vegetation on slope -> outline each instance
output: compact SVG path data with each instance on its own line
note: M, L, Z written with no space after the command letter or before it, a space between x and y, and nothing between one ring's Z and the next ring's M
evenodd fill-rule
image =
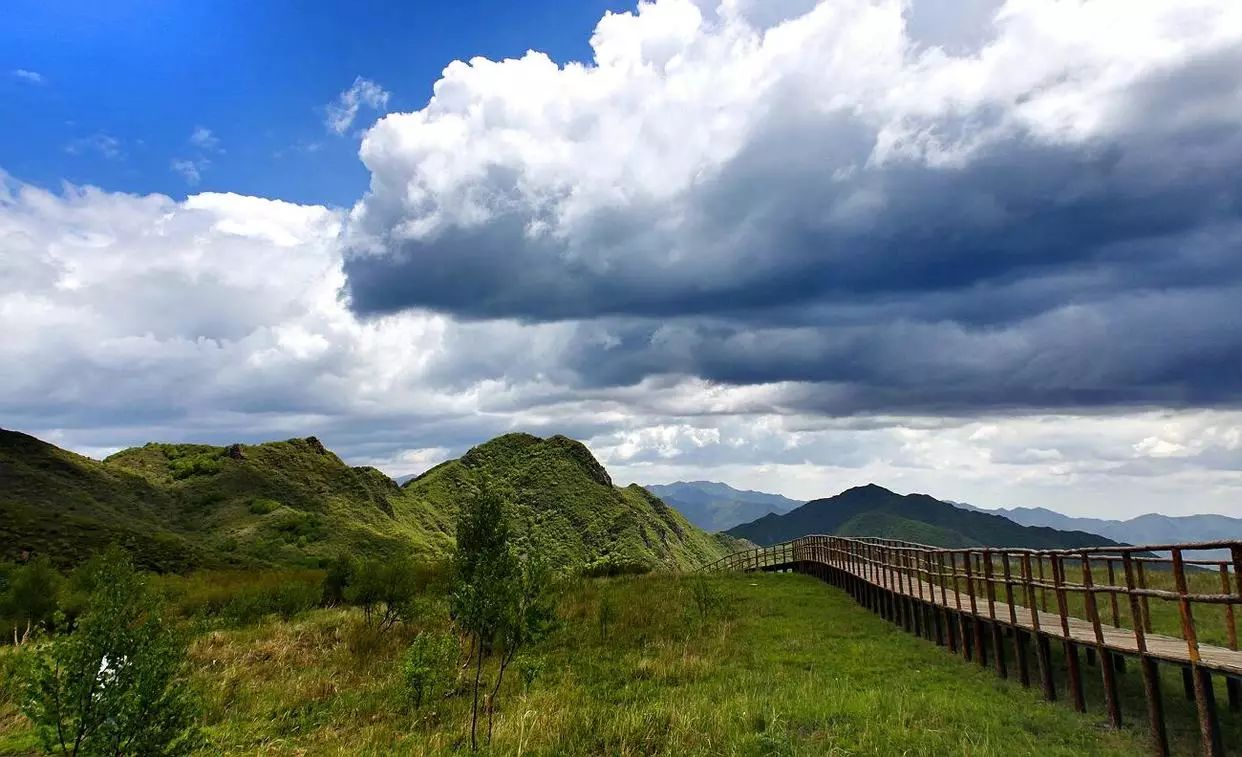
M900 630L857 606L848 596L808 577L788 575L701 577L652 576L576 582L562 591L556 629L514 664L522 674L505 678L490 751L499 754L926 754L1131 754L1146 751L1141 721L1118 733L1105 729L1100 712L1084 716L955 657ZM446 754L468 749L469 682L455 673L434 698L415 707L408 697L403 661L419 635L442 633L450 627L442 601L430 594L423 613L388 632L375 632L356 609L340 607L300 612L287 621L275 616L242 625L217 625L210 616L191 619L190 686L202 701L203 754L255 753ZM0 753L25 752L34 746L33 733L10 695L0 690ZM1193 716L1174 721L1177 749L1193 742ZM188 590L199 583L174 580Z
M515 508L517 538L545 550L553 564L579 567L592 563L690 568L720 556L738 543L729 537L709 536L641 487L614 488L606 471L581 443L560 436L546 439L515 433L492 440L400 487L374 467L350 467L313 437L253 445L150 444L116 453L100 463L19 433L0 431L0 559L22 559L32 554L47 554L60 565L74 565L115 542L128 549L139 565L162 571L182 571L191 567L322 566L337 555L444 555L451 548L457 504L477 491L483 480L495 480Z
M464 496L472 496L485 481L502 490L515 508L515 525L518 539L545 554L554 564L579 565L595 562L618 564L641 563L654 567L695 568L739 546L735 538L709 535L689 523L682 515L640 486L615 487L606 471L583 444L559 435L543 439L527 434L507 434L471 449L461 458L438 466L402 487L408 498L450 518Z
M948 547L965 546L963 539L975 545L1039 548L1061 548L1116 544L1109 539L1084 532L1022 526L998 515L966 510L924 494L900 495L874 484L849 489L833 497L811 501L787 514L767 516L731 529L726 533L764 545L773 544L808 534L835 534L859 515L874 513L892 516L883 522L888 537Z

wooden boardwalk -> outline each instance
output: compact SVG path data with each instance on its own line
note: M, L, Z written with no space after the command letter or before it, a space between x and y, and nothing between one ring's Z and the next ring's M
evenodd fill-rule
M1234 542L1056 550L1000 549L945 549L895 540L812 535L774 546L741 551L703 567L707 570L775 571L790 570L815 575L850 592L859 603L907 629L987 666L990 660L999 676L1009 676L1007 657L1023 685L1039 684L1048 700L1057 698L1050 645L1063 647L1068 698L1078 711L1086 710L1079 647L1092 659L1098 658L1107 712L1113 725L1120 728L1122 715L1116 680L1126 658L1136 658L1143 682L1154 754L1169 754L1157 665L1179 665L1188 696L1195 700L1204 755L1224 755L1212 676L1225 678L1229 709L1242 712L1242 653L1239 649L1234 606L1242 603L1242 542ZM1152 632L1152 601L1177 604L1181 637ZM1199 643L1201 617L1207 607L1224 616L1227 646ZM1228 549L1232 559L1193 559L1194 554L1207 550ZM1081 604L1083 618L1072 613L1070 603ZM1081 574L1081 580L1070 580L1068 573Z

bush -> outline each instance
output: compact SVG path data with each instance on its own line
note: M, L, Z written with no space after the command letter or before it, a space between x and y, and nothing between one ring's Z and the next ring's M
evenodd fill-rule
M642 575L651 572L652 568L649 564L636 560L609 556L597 559L589 563L580 570L580 575L587 578L604 577L613 577L625 575Z
M252 499L248 508L250 513L257 515L265 515L270 513L281 507L281 503L271 499L265 498L257 497Z
M418 588L418 569L415 563L406 557L388 560L377 559L363 561L357 567L344 593L347 600L363 609L367 622L381 629L388 629L397 622L411 617L413 604Z
M20 640L31 630L42 630L50 633L55 630L58 607L58 598L64 579L46 556L39 556L25 565L7 565L3 571L3 582L0 586L0 627L6 638L14 637Z
M199 453L170 460L169 467L173 479L181 480L194 476L204 476L213 475L219 472L221 468L220 459L208 453Z
M535 680L543 673L545 666L545 662L542 657L532 656L524 656L518 659L517 664L519 675L522 681L524 691L529 692Z
M346 590L352 581L356 570L355 562L348 555L342 554L331 560L326 567L326 574L323 583L321 601L324 606L330 607L338 605L346 600Z
M449 633L424 631L417 635L404 655L401 670L403 695L406 703L418 709L425 700L433 699L447 691L454 678L460 649L457 639Z
M45 750L67 754L184 754L197 747L198 706L186 681L186 642L163 623L154 596L126 557L112 550L96 564L88 607L73 634L26 654L22 672L21 708L34 725Z

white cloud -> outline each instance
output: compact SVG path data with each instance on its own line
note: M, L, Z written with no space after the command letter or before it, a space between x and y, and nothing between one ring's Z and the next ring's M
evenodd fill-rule
M902 278L920 270L942 278L957 270L919 245L897 260L812 244L808 268L771 231L865 230L925 185L892 180L896 169L958 177L1015 145L1084 148L1093 170L1048 183L1059 202L1090 194L1111 175L1143 192L1212 172L1217 153L1165 148L1178 134L1230 134L1240 103L1211 87L1194 92L1184 71L1240 47L1242 12L1234 2L942 2L969 23L932 23L909 2L852 0L661 0L602 20L593 35L594 63L558 65L537 52L500 63L479 59L449 65L423 111L387 115L368 131L360 152L372 175L371 192L349 212L215 192L177 200L69 186L56 193L0 178L0 414L7 424L88 452L159 440L247 441L315 434L355 463L377 463L393 474L413 473L503 430L562 433L586 440L620 481L705 477L809 499L869 481L982 505L1042 505L1079 514L1118 516L1145 510L1242 512L1242 414L1221 375L1237 364L1234 343L1208 339L1236 308L1236 228L1199 245L1165 238L1113 246L1082 282L1060 269L1032 282L878 295L859 284L860 301L763 302L758 279L779 297L879 262ZM407 288L362 318L341 297L350 265L370 254L408 259L409 268L380 269L380 278ZM349 133L361 109L386 110L389 93L361 77L327 109L329 131ZM982 225L1014 223L993 193L951 194L953 217ZM217 137L200 126L171 169L197 183ZM1019 393L1051 386L1096 401L1054 412ZM1096 292L1141 262L1156 261L1151 283L1097 299ZM957 412L901 405L928 386L950 387ZM1148 395L1128 396L1137 376L1152 376L1174 409L1153 410ZM419 307L438 288L494 307L477 311L446 299L441 313ZM1029 174L998 163L1004 185L1036 185L1047 176L1034 160ZM1217 379L1189 383L1177 367L1200 359ZM73 148L120 156L120 142L98 137ZM1227 206L1231 194L1188 193L1189 204ZM981 365L1002 367L982 384L958 383ZM1179 99L1134 85L1174 81ZM442 242L466 231L493 247ZM540 301L568 306L569 313L530 312ZM988 248L985 264L1024 253ZM928 240L945 236L928 210ZM678 311L689 300L713 314Z
M909 0L786 2L660 0L602 18L592 36L593 62L559 65L540 51L500 62L479 58L449 63L421 111L388 114L368 130L359 154L372 173L371 191L354 209L349 226L356 258L348 270L355 305L363 312L388 312L406 305L474 315L552 318L729 308L741 297L754 306L781 307L829 287L909 290L911 272L956 269L967 287L1058 254L1089 264L1104 243L1132 239L1134 204L1165 191L1176 196L1225 191L1241 148L1242 97L1233 74L1242 62L1242 4L1228 0L1172 2L1011 0L998 9L986 3L937 3L947 26L960 19L981 30L970 48L930 46L915 36ZM1044 236L1061 239L1076 201L1098 218L1099 243L1039 245ZM1013 224L1030 224L1027 245L994 238ZM997 249L986 267L974 257L976 246ZM1202 205L1185 211L1200 221Z
M72 155L83 155L89 153L95 153L108 160L119 160L125 157L120 140L110 135L103 133L97 133L89 136L72 140L64 148L66 152Z
M46 83L46 78L41 74L35 71L20 68L15 69L10 72L13 77L25 82L36 85L42 85Z
M182 176L188 185L195 186L201 182L201 173L210 165L210 161L205 158L190 159L184 158L170 160L170 169Z
M344 135L353 124L361 107L366 107L378 112L384 112L391 95L376 83L362 77L357 77L351 86L339 94L335 101L326 107L326 126L333 134Z
M191 145L204 151L211 152L221 152L219 138L208 128L201 126L196 126L192 132L189 141Z

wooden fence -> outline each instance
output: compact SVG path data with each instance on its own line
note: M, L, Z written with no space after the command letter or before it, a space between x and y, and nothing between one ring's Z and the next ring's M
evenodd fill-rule
M1067 696L1078 711L1086 710L1079 647L1091 663L1098 659L1107 713L1114 728L1123 722L1116 677L1125 670L1125 658L1136 658L1143 685L1154 753L1165 756L1169 750L1157 664L1181 666L1186 694L1195 700L1204 755L1225 754L1212 676L1225 676L1229 710L1242 711L1242 652L1238 651L1236 605L1242 605L1242 541L1050 550L1007 548L948 549L889 539L810 535L777 545L734 553L701 568L710 571L795 571L815 575L848 591L863 605L902 626L985 666L990 657L998 675L1008 677L1005 648L1010 645L1018 679L1027 687L1037 680L1047 700L1057 698L1050 645L1064 646ZM1203 557L1206 550L1229 553L1229 560Z

